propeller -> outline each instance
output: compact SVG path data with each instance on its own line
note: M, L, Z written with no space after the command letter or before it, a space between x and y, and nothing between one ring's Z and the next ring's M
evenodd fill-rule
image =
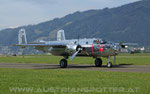
M76 51L71 57L70 60L72 61L76 56L79 52L80 51Z
M77 54L81 52L83 50L81 46L79 44L76 49L76 52L72 55L70 59L71 61L75 58Z
M70 60L72 61L77 55L79 53L82 51L82 48L80 44L79 43L79 34L78 36L78 44L76 48L76 52L71 56Z

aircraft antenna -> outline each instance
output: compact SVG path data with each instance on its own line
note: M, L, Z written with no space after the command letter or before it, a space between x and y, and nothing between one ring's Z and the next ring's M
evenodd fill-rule
M79 34L78 36L78 46L79 44Z

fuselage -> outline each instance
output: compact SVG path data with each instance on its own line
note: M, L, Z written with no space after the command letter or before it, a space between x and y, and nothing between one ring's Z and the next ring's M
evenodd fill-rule
M82 49L82 51L76 56L82 56L97 57L104 57L113 56L117 54L118 54L119 50L119 45L115 45L115 43L114 43L100 39L92 38L94 39L88 39L84 38L86 39L79 39L81 40L76 39L68 40L52 41L48 42L43 41L43 43L47 44L51 43L56 44L54 43L61 44L66 44L66 47L45 47L41 49L42 48L37 48L35 49L41 50L45 52L47 52L57 56L72 56L77 50L78 45L81 45Z

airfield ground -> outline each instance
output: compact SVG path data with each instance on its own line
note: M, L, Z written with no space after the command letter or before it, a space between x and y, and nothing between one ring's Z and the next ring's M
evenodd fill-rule
M1 56L0 59L0 93L5 94L36 94L34 93L43 94L50 94L50 93L54 94L61 93L68 94L72 93L75 94L82 93L89 94L87 93L108 94L149 94L150 92L149 87L150 89L150 54L120 54L117 58L117 62L113 69L109 69L105 66L104 66L100 68L94 67L94 59L90 58L83 57L79 57L72 61L68 61L70 64L67 69L60 69L58 64L59 60L63 57L58 57L43 55L38 55L34 56L30 55L24 56L19 56L15 57L11 56ZM108 60L104 58L104 63Z
M150 73L150 65L130 65L124 64L126 65L122 64L118 65L113 65L113 68L108 68L106 67L108 66L104 65L101 67L95 67L94 65L90 65L86 64L88 65L83 64L85 65L81 64L80 65L78 64L71 64L67 66L69 67L65 68L59 68L61 67L57 64L41 64L31 63L33 64L29 63L27 64L26 62L25 64L19 63L0 63L0 68L9 68L24 69L52 69L67 70L79 70L94 71L99 71L114 72L131 72L146 73Z

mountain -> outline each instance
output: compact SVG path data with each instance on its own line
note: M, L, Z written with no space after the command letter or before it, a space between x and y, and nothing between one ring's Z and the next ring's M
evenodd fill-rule
M32 42L40 40L56 40L56 33L59 29L63 29L65 30L65 34L67 39L77 38L78 34L81 38L94 38L92 37L100 38L104 38L104 39L116 42L132 42L140 44L145 46L150 45L150 41L149 37L150 33L150 0L144 0L140 1L114 8L108 8L97 10L90 10L82 12L77 12L73 13L61 18L56 18L50 21L44 22L36 25L32 25L24 26L13 29L5 29L0 31L0 46L9 46L18 42L17 41L18 36L17 36L19 29L24 28L26 29L27 36L28 42Z

